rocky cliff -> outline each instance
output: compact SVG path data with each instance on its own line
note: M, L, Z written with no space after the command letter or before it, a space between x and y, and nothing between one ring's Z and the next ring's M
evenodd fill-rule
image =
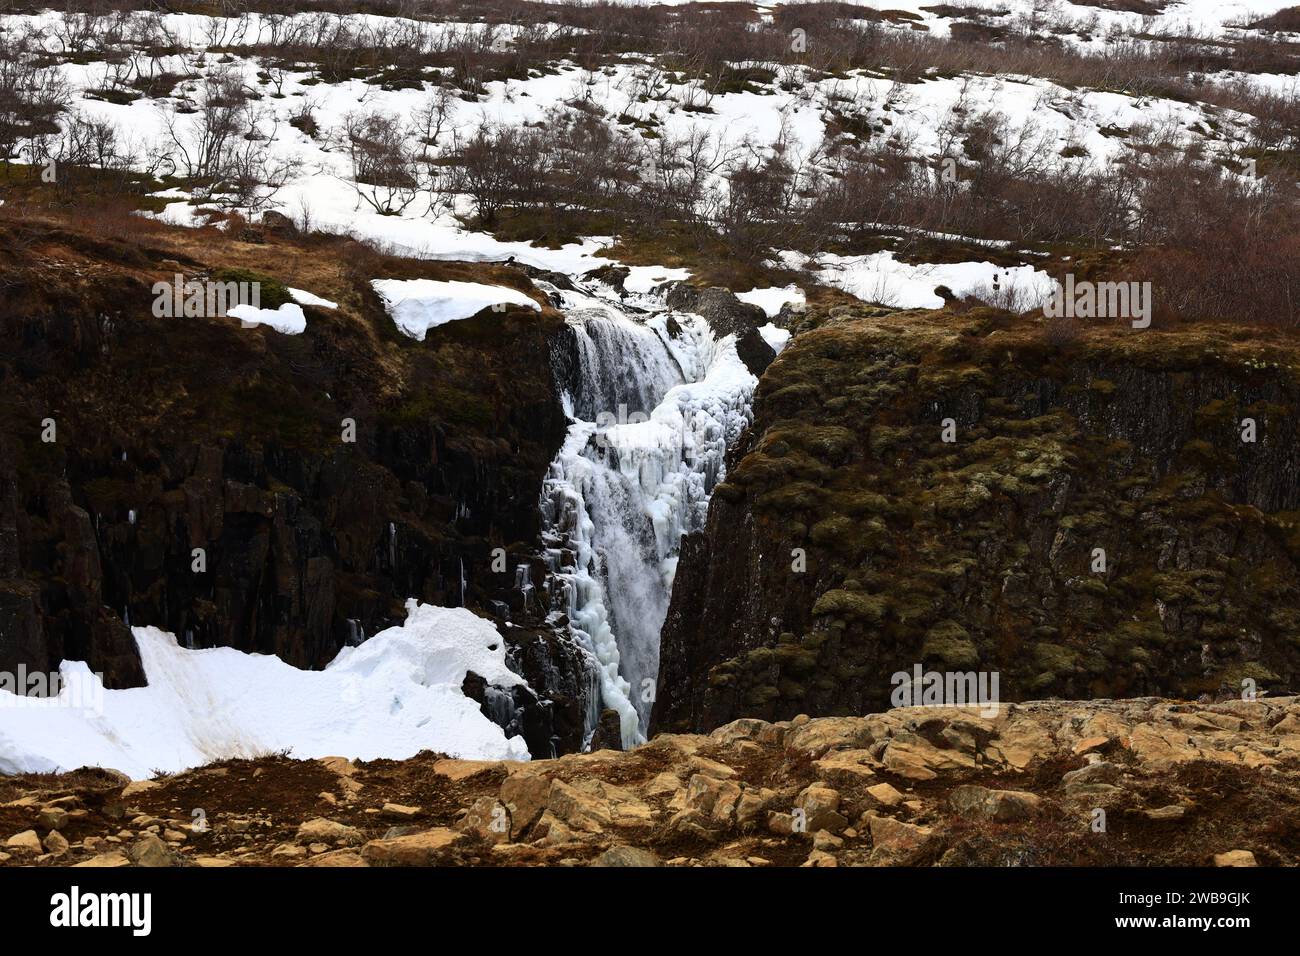
M51 225L7 226L0 247L0 670L50 671L65 659L87 660L114 687L138 685L143 677L126 621L165 628L191 647L225 646L275 655L298 667L323 667L344 644L403 620L405 599L488 610L519 625L505 630L515 664L550 700L517 700L519 727L537 754L580 747L587 680L581 655L519 606L514 570L536 550L539 487L566 428L552 369L552 354L565 348L563 318L552 309L490 312L440 328L419 343L401 336L368 283L373 277L471 279L533 289L516 268L412 262L336 238L248 244L215 230L158 232L148 243L121 244ZM226 319L156 318L151 285L177 275L262 281L263 304L292 284L338 302L338 309L307 306L307 331L291 336ZM491 559L495 547L510 552L504 570Z
M85 770L58 776L0 778L0 866L300 866L559 865L570 866L1133 865L1296 865L1300 860L1300 706L1295 697L1200 706L1148 698L1113 702L1039 702L980 710L905 708L866 717L735 721L707 735L662 735L627 753L606 751L524 763L448 760L426 752L406 761L293 760L283 757L228 761L173 776L132 783L111 771Z
M804 329L765 372L756 395L753 427L729 458L728 478L715 493L705 531L685 541L664 632L654 730L707 730L739 717L859 714L889 706L891 674L921 665L939 671L999 671L1001 699L1238 695L1244 687L1294 689L1300 682L1300 541L1294 529L1300 489L1296 416L1300 394L1294 335L1213 326L1143 331L1115 325L1061 331L981 308L959 314L841 307L800 317Z

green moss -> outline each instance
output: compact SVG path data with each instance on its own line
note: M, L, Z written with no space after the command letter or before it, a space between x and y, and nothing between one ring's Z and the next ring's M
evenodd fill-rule
M878 624L883 619L888 608L888 601L883 596L838 589L823 593L815 603L812 610L813 616L832 615L873 624Z
M446 384L434 384L407 394L396 404L383 412L381 418L387 424L402 427L440 422L448 422L480 428L490 426L495 420L492 404L483 397Z
M971 669L979 665L979 654L967 630L957 622L950 619L941 622L930 629L926 634L922 647L922 656L926 661L937 660L953 669Z
M262 273L247 269L237 268L223 268L214 271L212 277L215 281L254 284L258 289L258 303L260 308L274 310L285 304L294 301L286 286L277 280Z
M1052 643L1041 643L1034 646L1032 650L1032 659L1036 668L1043 672L1059 675L1068 674L1076 669L1080 662L1078 652L1071 648Z

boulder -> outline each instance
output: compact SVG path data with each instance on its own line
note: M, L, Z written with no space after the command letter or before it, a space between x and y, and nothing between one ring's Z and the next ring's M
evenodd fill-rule
M684 808L698 811L713 818L717 822L724 825L729 824L733 817L736 805L741 797L742 791L738 784L729 780L721 780L698 773L691 777L686 789L684 801Z
M771 800L776 797L776 791L764 788L757 791L745 790L736 805L735 810L735 821L739 826L747 827L757 822L761 817L762 812Z
M472 834L493 844L509 842L511 833L510 815L508 809L495 798L485 796L477 799L463 818L457 823L456 828L463 833Z
M1185 816L1186 812L1186 808L1180 805L1173 804L1164 807L1149 809L1143 811L1145 817L1153 821L1163 821L1178 820Z
M740 718L715 729L709 735L712 740L724 744L730 744L741 739L757 740L764 731L771 726L767 721L754 718Z
M657 867L659 863L658 857L651 851L644 849L621 845L609 848L590 864L597 867Z
M1023 791L994 790L972 785L963 785L954 789L949 798L951 806L960 816L981 818L997 822L1010 822L1029 818L1037 812L1042 801L1038 795Z
M908 780L923 781L936 779L941 772L959 769L969 769L975 766L974 758L955 750L941 750L923 739L910 736L891 741L882 756L882 763L887 770Z
M146 833L134 842L127 851L127 855L136 866L153 868L162 867L171 867L183 865L184 858L156 835L151 833Z
M389 839L370 841L362 847L360 854L365 863L371 866L435 866L465 838L463 834L448 828L435 828L422 832Z
M59 807L47 807L40 812L37 819L38 826L47 831L61 830L67 823L69 816L68 810Z
M499 799L509 812L512 840L518 840L539 820L548 801L551 785L550 778L534 773L521 772L507 777L499 791Z
M323 842L335 845L355 845L362 842L362 837L358 830L354 827L324 818L317 817L304 822L297 829L296 840L300 843Z
M503 767L503 761L485 761L452 759L448 758L439 760L434 764L433 769L435 773L453 781L460 781L483 772Z
M875 771L868 765L875 762L871 751L863 749L830 751L821 759L814 761L813 768L818 777L828 782L843 786L868 782L875 777Z
M834 868L839 866L837 859L830 853L822 849L813 849L801 867L825 868Z
M665 771L656 775L645 788L644 792L649 796L666 796L674 794L682 788L682 782L680 778L671 772Z
M848 820L838 812L841 799L839 792L823 786L814 785L806 788L800 793L795 802L795 806L803 811L807 830L810 834L823 829L837 833L848 827Z
M30 829L16 834L7 839L5 845L8 850L23 853L39 854L44 851L40 838L35 830Z
M1115 784L1122 772L1122 767L1103 760L1063 774L1062 781L1067 790L1084 785L1099 784Z
M902 793L888 783L880 783L866 788L866 792L875 800L881 804L888 807L896 806L902 802L904 798Z
M354 849L339 849L318 855L297 865L301 867L365 867L369 865L363 857Z
M796 728L792 727L785 737L785 746L787 750L815 758L820 757L831 749L862 749L875 741L873 730L877 725L868 718L844 717L832 717L810 720Z
M1251 851L1237 849L1214 855L1213 862L1216 867L1254 867L1258 865L1255 856Z
M711 817L696 809L688 808L676 813L668 822L665 828L665 834L670 838L683 838L706 841L715 841L720 835Z
M628 826L649 825L653 819L652 809L630 790L593 778L586 778L571 785L559 780L552 781L547 800L547 809L571 829L579 832L598 833L612 826Z
M52 830L44 839L43 844L45 851L56 856L60 856L68 852L70 845L68 840L60 833L56 830Z
M892 851L908 851L920 847L933 833L933 829L907 823L890 817L876 816L869 819L870 832L874 848Z
M720 780L726 780L736 776L736 771L725 764L696 755L689 758L687 765L689 771Z

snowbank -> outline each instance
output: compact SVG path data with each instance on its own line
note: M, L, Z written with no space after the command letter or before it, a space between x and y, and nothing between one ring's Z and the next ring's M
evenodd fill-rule
M373 280L371 284L384 301L387 309L397 325L407 335L422 341L429 329L454 321L471 317L485 308L500 304L520 305L540 311L538 304L522 292L503 286L469 282L417 279L413 280Z
M215 760L288 751L300 759L337 755L358 759L407 758L424 749L472 759L530 759L522 737L507 738L460 689L468 670L501 687L525 683L506 667L504 644L492 625L468 611L408 602L406 623L378 633L357 647L347 647L322 671L303 671L272 656L245 653L229 648L189 650L179 647L174 636L152 627L133 627L148 683L140 688L82 693L81 700L103 701L100 707L68 706L78 681L99 682L83 662L66 662L60 667L66 683L60 697L37 701L0 690L0 773L67 771L82 766L114 767L139 780L158 770L174 772Z
M766 343L778 354L784 349L791 337L790 331L779 327L771 322L758 328L759 333Z
M294 299L298 304L318 307L333 310L337 309L337 303L323 298L307 291L290 287L287 291Z
M842 256L824 253L813 259L800 253L787 251L780 255L781 263L789 268L807 268L815 270L818 280L845 291L864 301L899 308L943 308L944 301L934 290L945 285L958 297L973 293L987 293L997 282L1003 290L1013 290L1025 310L1042 304L1055 288L1055 282L1046 272L1029 265L1003 267L990 262L965 262L930 264L912 264L896 260L891 250L860 256Z
M263 309L245 304L238 305L229 309L227 314L240 320L245 327L256 325L266 325L284 334L294 335L302 333L306 328L305 316L300 306L293 303L285 303L277 309Z
M775 317L787 303L792 303L799 307L806 305L806 295L796 284L785 287L754 288L747 292L736 293L736 298L743 302L760 307L769 318Z

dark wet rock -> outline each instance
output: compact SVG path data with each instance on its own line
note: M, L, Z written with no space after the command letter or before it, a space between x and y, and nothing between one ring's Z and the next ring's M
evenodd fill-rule
M621 725L619 715L616 711L606 708L601 713L590 744L590 751L607 750L623 751Z

